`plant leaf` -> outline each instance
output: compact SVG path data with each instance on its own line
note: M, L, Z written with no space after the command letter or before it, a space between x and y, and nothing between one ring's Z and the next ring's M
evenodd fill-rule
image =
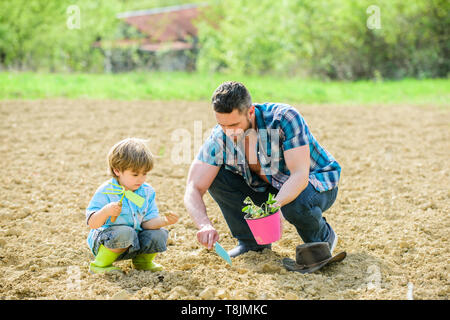
M248 196L244 199L243 203L244 201L244 204L254 205L254 204L250 197Z

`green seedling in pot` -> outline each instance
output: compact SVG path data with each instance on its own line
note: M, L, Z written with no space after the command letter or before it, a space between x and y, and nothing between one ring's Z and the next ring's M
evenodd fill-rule
M142 207L145 201L145 199L137 194L130 190L124 190L126 189L122 186L113 183L109 183L113 186L121 189L117 189L111 188L105 190L113 191L111 192L103 192L103 194L113 194L122 195L121 199L119 200L119 204L122 205L122 201L124 197L125 197L139 207ZM112 217L111 218L111 222L115 222L117 218L116 216Z
M277 201L273 199L274 195L270 193L269 192L268 200L260 207L254 204L254 203L249 196L244 199L244 204L248 204L242 210L242 212L248 213L249 217L249 218L253 219L265 217L277 212L280 208L279 206L273 206L276 202Z

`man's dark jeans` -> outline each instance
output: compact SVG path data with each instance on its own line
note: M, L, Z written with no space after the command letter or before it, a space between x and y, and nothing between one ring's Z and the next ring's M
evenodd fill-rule
M244 206L243 201L249 195L255 204L260 205L266 201L269 193L277 195L278 191L275 187L270 186L266 192L256 192L248 186L243 177L226 169L222 165L217 176L208 190L212 197L218 204L233 236L238 240L240 244L245 244L251 246L256 246L257 244L244 218L244 214L241 210ZM295 226L300 236L305 243L327 241L329 240L330 232L331 228L322 215L322 213L331 207L337 197L338 187L325 192L318 192L309 182L308 185L296 199L281 208L282 213L286 220Z

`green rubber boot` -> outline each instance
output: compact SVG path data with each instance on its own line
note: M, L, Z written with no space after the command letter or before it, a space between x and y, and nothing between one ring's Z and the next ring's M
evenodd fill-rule
M158 264L153 261L157 253L154 253L150 254L140 254L136 256L136 257L132 259L133 266L138 270L143 270L155 272L158 271L162 271L163 269L162 265Z
M90 263L89 271L93 273L102 273L111 271L116 270L121 270L119 267L115 267L111 264L119 257L120 253L115 253L109 250L101 244L96 257L95 261Z

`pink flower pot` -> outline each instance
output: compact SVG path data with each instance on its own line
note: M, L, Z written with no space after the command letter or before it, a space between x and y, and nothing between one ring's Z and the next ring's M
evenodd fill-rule
M279 240L281 237L281 226L280 211L277 212L268 216L261 218L252 219L249 214L245 215L244 217L257 243L261 245L269 244Z

